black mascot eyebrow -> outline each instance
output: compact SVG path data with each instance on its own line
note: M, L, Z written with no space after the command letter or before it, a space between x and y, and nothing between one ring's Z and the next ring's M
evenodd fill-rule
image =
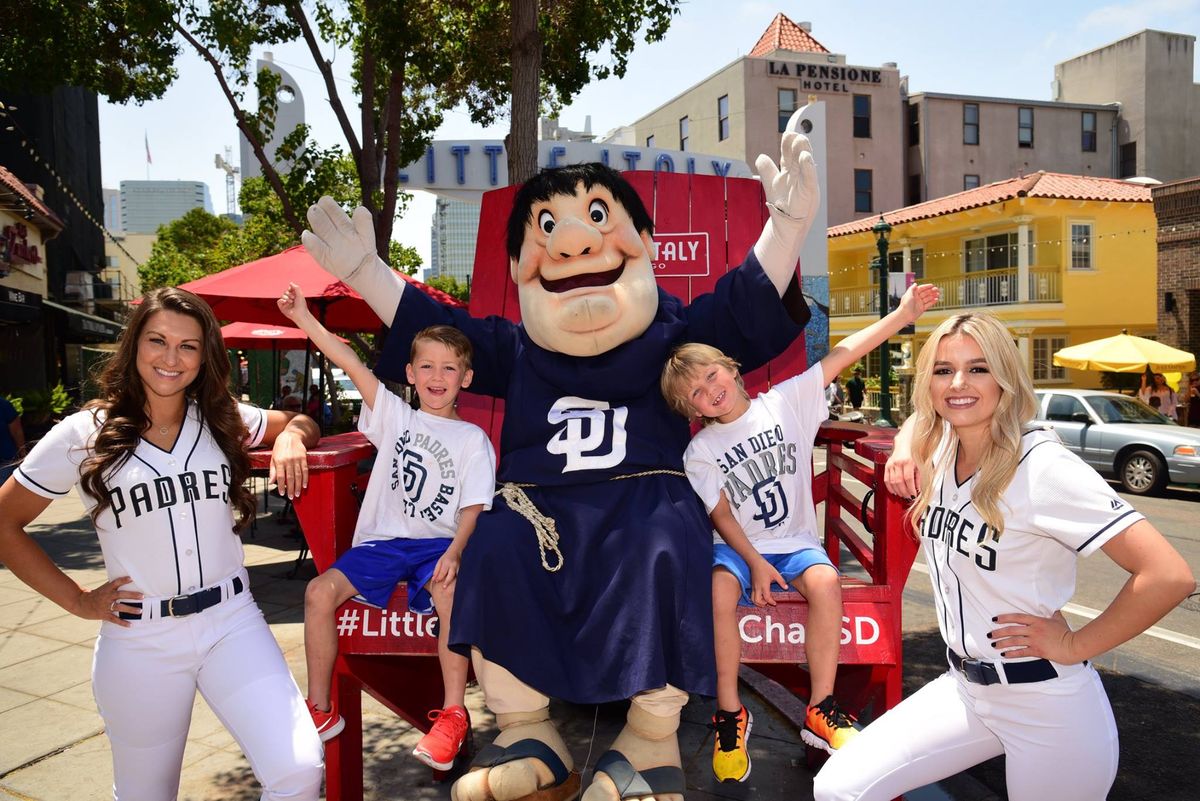
M653 236L654 223L635 189L614 169L598 162L543 169L521 187L515 197L507 225L507 252L510 260L519 258L526 225L531 221L533 205L561 195L574 195L581 183L585 192L598 185L608 189L614 199L624 207L638 232Z

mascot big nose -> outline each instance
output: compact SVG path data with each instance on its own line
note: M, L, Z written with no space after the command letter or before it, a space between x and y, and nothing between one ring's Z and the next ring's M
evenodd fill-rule
M377 370L383 377L400 379L414 333L431 324L454 324L470 338L475 349L473 392L506 399L496 504L481 516L461 562L451 626L451 647L468 654L500 733L451 789L454 801L564 800L578 797L581 778L549 714L549 697L585 704L631 699L626 726L598 763L583 801L637 798L681 799L685 788L677 738L680 711L690 692L715 695L710 589L711 526L681 469L688 434L685 421L671 413L657 388L660 371L673 346L699 340L719 348L750 370L778 355L799 335L808 319L807 306L783 301L820 197L808 140L791 129L783 137L779 167L766 155L756 161L769 209L768 223L742 265L719 280L711 294L686 305L655 287L649 252L654 225L637 194L617 172L597 163L543 170L516 193L506 247L521 300L521 325L443 307L403 283L376 255L370 213L359 207L350 219L329 197L310 207L303 243L320 265L358 291L391 327ZM577 330L579 308L594 316L587 331Z

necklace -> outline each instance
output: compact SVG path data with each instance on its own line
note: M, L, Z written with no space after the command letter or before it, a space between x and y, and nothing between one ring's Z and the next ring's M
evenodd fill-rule
M165 425L158 426L158 430L161 435L167 435L169 431L169 427Z

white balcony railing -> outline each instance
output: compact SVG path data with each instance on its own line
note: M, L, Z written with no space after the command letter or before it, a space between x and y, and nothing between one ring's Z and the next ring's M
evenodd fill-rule
M997 306L1021 303L1053 303L1062 301L1061 270L1056 267L1031 267L1028 271L1028 300L1021 301L1018 289L1018 270L1014 268L965 273L954 276L929 278L924 280L941 288L941 301L939 308L950 309ZM830 316L835 317L862 315L879 316L879 291L876 285L834 289L830 289Z

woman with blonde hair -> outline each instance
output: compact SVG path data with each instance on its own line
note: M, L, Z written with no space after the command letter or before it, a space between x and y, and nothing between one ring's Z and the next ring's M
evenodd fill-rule
M909 514L920 539L931 578L939 627L946 644L947 672L889 711L833 755L815 779L817 801L890 799L1004 753L1008 794L1012 801L1052 798L1061 801L1104 799L1116 775L1118 752L1116 724L1099 677L1088 661L1148 629L1193 590L1196 583L1186 563L1149 522L1124 502L1098 474L1060 444L1054 433L1031 426L1037 407L1029 375L1006 327L990 314L965 313L949 317L932 332L918 359L913 389L914 412L902 427L884 477L891 492L915 499ZM1072 630L1060 611L1074 593L1077 558L1100 550L1131 575L1107 609L1078 630Z
M52 428L0 489L0 560L28 586L76 616L101 622L93 659L92 688L112 751L115 799L175 799L197 689L239 743L263 788L262 799L318 799L323 771L321 744L290 670L251 594L239 533L254 515L255 499L244 482L249 476L248 446L272 445L271 479L294 498L307 483L306 451L318 441L317 425L307 417L282 411L265 411L237 402L230 390L230 363L216 318L203 299L174 287L149 292L131 316L116 349L98 377L102 396ZM94 524L109 581L92 590L80 586L24 531L52 501L76 490Z

